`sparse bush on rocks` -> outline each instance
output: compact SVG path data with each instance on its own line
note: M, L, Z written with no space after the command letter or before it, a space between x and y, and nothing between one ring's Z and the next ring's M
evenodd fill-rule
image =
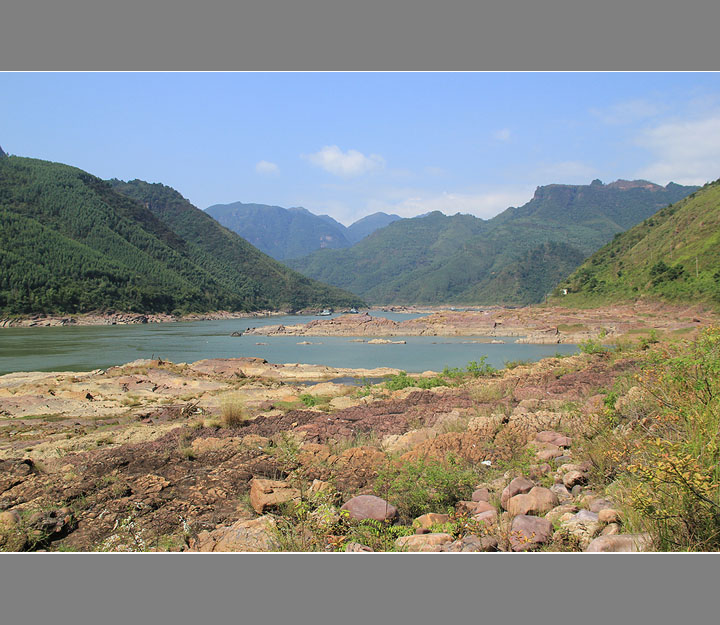
M226 427L237 427L248 421L249 414L242 398L238 395L232 394L222 398L220 405L221 422Z

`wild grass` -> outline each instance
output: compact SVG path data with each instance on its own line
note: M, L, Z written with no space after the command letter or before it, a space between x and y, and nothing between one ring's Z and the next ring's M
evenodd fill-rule
M244 424L250 417L249 411L248 411L244 400L239 394L228 394L223 397L220 402L220 420L223 426L230 428L235 428Z

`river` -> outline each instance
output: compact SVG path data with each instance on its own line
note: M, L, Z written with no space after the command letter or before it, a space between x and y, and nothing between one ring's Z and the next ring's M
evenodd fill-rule
M462 367L485 356L488 364L500 368L508 361L523 360L533 361L560 353L564 354L575 353L578 346L568 344L552 345L515 344L513 338L503 338L504 344L473 343L473 337L389 337L393 340L407 340L406 344L385 344L373 345L353 341L353 337L315 337L295 336L279 337L249 336L231 337L232 332L243 332L246 328L272 324L294 325L318 318L313 316L273 316L275 317L133 325L122 325L10 328L0 329L0 374L18 371L86 371L121 364L141 358L159 357L174 362L193 362L205 358L260 357L274 363L289 363L322 364L335 367L359 368L392 367L415 373L428 370L441 371L445 366ZM423 315L372 311L373 315L399 320L412 319Z

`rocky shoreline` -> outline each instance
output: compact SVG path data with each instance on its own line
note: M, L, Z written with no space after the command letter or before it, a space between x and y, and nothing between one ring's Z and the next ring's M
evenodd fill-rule
M91 313L79 315L54 316L34 315L23 317L0 318L0 328L27 327L87 326L108 325L121 325L159 323L172 323L176 322L233 319L267 317L285 315L289 313L280 311L262 311L247 313L224 311L218 311L209 313L194 313L178 316L162 313Z
M637 303L632 305L621 305L589 310L579 310L556 307L532 307L517 309L497 308L475 311L457 311L447 310L432 312L426 316L398 322L379 316L372 316L367 313L341 316L330 319L318 319L305 324L291 325L271 325L248 329L244 334L260 336L335 336L368 337L429 336L462 337L519 337L515 342L539 344L579 343L588 339L612 341L617 337L628 333L655 330L690 330L710 321L716 316L698 307L689 308L648 303Z

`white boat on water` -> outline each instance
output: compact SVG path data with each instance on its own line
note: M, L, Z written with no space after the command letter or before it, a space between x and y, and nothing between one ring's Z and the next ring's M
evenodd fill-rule
M319 314L318 312L318 316L330 316L332 313L333 312L329 309L323 309Z

